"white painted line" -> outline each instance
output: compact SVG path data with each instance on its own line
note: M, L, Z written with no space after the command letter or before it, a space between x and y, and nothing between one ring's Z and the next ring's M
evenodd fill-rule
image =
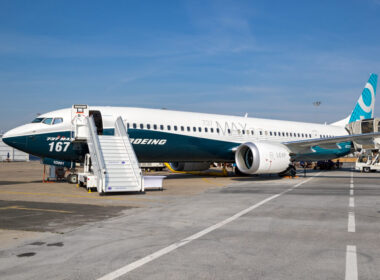
M352 182L350 185L351 190L352 189L354 188L354 184Z
M154 260L179 248L207 234L228 224L244 215L265 204L270 201L275 199L291 191L318 176L322 172L319 172L314 176L304 181L299 183L292 187L282 192L267 198L247 208L224 220L201 231L197 233L170 245L136 261L107 274L97 280L113 280L134 270Z
M354 232L356 231L355 220L355 216L354 212L349 212L348 215L348 232Z
M350 196L353 196L354 194L354 190L352 188L350 191Z
M355 207L354 198L355 197L350 197L349 200L349 207L354 208Z
M345 280L357 280L358 278L357 261L357 257L356 246L352 245L347 245L346 254L346 263Z

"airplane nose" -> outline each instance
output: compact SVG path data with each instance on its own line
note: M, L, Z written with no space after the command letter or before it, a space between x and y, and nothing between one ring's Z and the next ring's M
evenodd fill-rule
M20 150L25 151L25 150L27 146L27 137L22 135L17 135L16 130L17 129L12 129L4 134L2 138L2 141L6 144L10 146Z
M5 144L10 145L9 142L10 142L9 139L9 134L7 131L4 135L3 133L2 140Z

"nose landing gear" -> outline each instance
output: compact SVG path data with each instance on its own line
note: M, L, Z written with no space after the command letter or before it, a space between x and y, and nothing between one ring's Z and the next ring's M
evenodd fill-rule
M78 175L74 173L71 173L67 175L66 179L68 183L73 184L78 184Z

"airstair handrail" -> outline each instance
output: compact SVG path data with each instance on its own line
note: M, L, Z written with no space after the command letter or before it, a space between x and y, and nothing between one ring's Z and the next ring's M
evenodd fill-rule
M94 163L96 164L95 168L95 172L97 176L102 183L101 189L103 189L105 184L105 175L104 177L105 165L102 150L101 151L99 139L97 133L97 131L93 117L92 116L87 118L88 128L88 137L87 141L89 145L90 154L92 159L93 165ZM93 151L91 151L90 145L93 149Z
M142 178L141 174L141 170L138 164L137 157L131 143L129 141L129 137L126 131L126 129L121 117L119 116L116 121L115 123L115 127L116 131L115 130L115 135L119 135L121 138L124 146L127 152L128 157L131 164L131 165L135 178L142 184L141 178ZM130 145L133 155L134 159L133 157L132 159L128 151L128 144ZM139 175L135 174L138 169ZM126 140L127 138L128 143L127 145Z

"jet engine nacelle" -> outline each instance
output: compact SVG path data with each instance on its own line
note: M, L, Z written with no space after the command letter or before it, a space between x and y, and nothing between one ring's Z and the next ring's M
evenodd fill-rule
M248 142L240 145L237 149L235 155L235 161L237 166L240 171L246 174L258 174L279 173L284 171L288 168L290 163L290 159L289 150L282 144L269 143L259 142L251 143L253 142Z
M169 164L172 169L176 171L201 171L208 170L210 167L210 163L208 162L170 162Z

